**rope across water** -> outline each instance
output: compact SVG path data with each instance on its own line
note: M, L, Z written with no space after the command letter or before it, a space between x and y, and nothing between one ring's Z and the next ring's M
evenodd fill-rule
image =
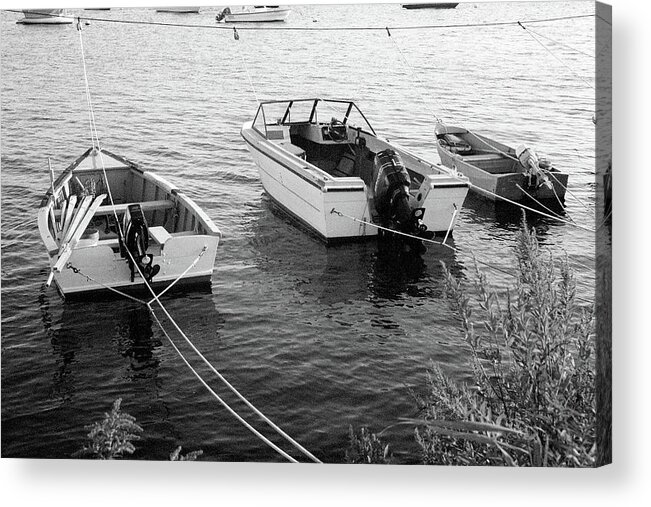
M129 249L125 249L135 266L143 282L144 287L150 292L152 298L148 303L118 290L96 281L100 286L120 295L147 306L162 331L181 358L193 373L217 400L232 414L259 438L291 462L299 462L261 434L240 416L220 397L216 393L196 371L182 353L164 328L155 314L151 305L154 301L179 333L201 359L230 390L279 434L316 464L322 462L288 435L256 408L228 382L194 345L169 313L160 300L160 296L168 290L182 278L198 261L207 249L204 247L196 258L187 269L164 290L157 295L137 264ZM95 143L100 156L102 171L111 204L113 208L120 238L124 239L124 232L120 224L110 189L96 127L92 104L89 84L87 74L81 24L81 20L78 18L77 27L79 34L86 92L86 97L88 102L91 131L91 139L95 149ZM67 267L74 272L91 280L89 276L85 274L68 262Z

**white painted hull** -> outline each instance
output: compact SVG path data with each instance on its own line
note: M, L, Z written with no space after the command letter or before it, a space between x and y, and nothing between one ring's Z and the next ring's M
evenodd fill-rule
M93 246L74 250L69 261L70 265L79 270L78 274L70 268L54 274L54 280L59 291L66 297L73 297L92 292L110 292L110 288L129 293L147 291L145 284L136 271L133 283L130 279L130 270L124 258L108 246ZM219 241L219 236L183 236L173 237L166 242L163 249L150 247L150 251L161 252L153 257L153 265L160 265L161 269L153 281L158 292L172 282L178 279L195 260L205 246L206 250L195 266L179 280L184 284L210 283Z
M347 177L335 178L289 152L279 145L267 140L252 128L252 124L248 121L242 129L242 135L258 169L264 189L270 197L292 215L327 242L364 238L378 235L379 228L373 226L372 206L369 189L360 177ZM418 203L414 200L413 204L427 209L422 223L431 231L443 233L454 228L460 210L468 191L468 185L445 174L428 176L422 184L420 194L425 197Z
M224 18L224 22L229 23L252 22L278 22L285 21L290 12L290 9L278 9L260 10L256 9L255 11L243 12L235 12L230 14L226 14Z
M288 169L284 164L295 164L290 155L283 154L281 149L275 148L276 160L247 144L250 152L258 168L263 186L268 195L283 208L319 236L327 241L357 238L377 235L377 229L351 220L331 212L333 209L366 222L371 221L366 188L361 180L357 181L346 190L337 190L333 187L328 191L327 183L316 178L308 182L298 174ZM274 146L265 146L269 154Z
M39 231L47 249L54 282L63 297L77 297L95 292L111 292L111 289L129 293L148 290L144 281L136 269L133 280L126 256L121 253L117 231L111 231L108 225L114 218L114 213L118 213L120 224L128 204L139 203L148 223L149 239L146 253L153 257L152 264L160 266L160 271L153 276L152 284L158 293L174 281L176 286L210 282L221 234L215 224L193 201L165 180L151 172L143 171L134 163L103 150L101 158L89 151L63 172L43 199L38 214ZM106 181L101 171L104 165L111 187L115 206L105 202L91 213L92 218L88 226L78 226L89 234L77 242L70 242L69 257L64 258L65 222L66 210L77 191L76 182L83 182L85 187L92 181L92 186L97 188L99 180Z
M63 9L41 9L36 11L23 10L25 18L17 21L18 24L70 24L73 22L73 18L63 17L65 13Z

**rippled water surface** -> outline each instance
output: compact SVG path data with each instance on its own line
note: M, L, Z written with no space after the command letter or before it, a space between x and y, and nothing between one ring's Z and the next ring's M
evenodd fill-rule
M216 368L258 408L325 462L343 461L349 426L368 426L376 432L416 413L410 390L421 393L430 361L438 362L457 380L469 379L468 358L458 326L444 297L441 260L462 276L471 276L473 256L498 268L510 270L520 214L469 196L452 239L457 252L433 246L420 259L402 260L380 251L374 242L326 247L276 212L263 191L256 170L239 135L240 125L255 113L257 99L321 96L354 99L378 132L438 162L433 140L435 117L466 126L511 144L523 142L536 146L570 174L567 215L579 224L594 229L594 91L594 16L529 24L551 53L518 25L410 30L315 31L239 30L239 42L230 30L91 22L82 30L88 77L102 146L164 176L192 196L224 232L210 292L192 292L164 301L171 315ZM197 380L144 308L128 300L69 304L44 285L48 272L47 257L35 225L35 212L49 184L48 156L57 173L89 147L89 131L79 35L73 26L28 26L16 24L19 13L1 12L2 136L2 457L66 458L80 448L87 430L83 427L100 418L117 397L145 430L134 459L165 459L178 444L187 450L202 449L207 460L268 461L282 459L229 415ZM396 4L349 6L296 6L284 27L367 27L470 24L593 15L593 2L543 3L461 4L453 10L406 11ZM579 296L590 302L594 294L594 233L545 218L532 218L544 247L561 256L566 251L577 274ZM162 14L150 9L113 9L109 11L71 11L88 17L212 25L218 9L204 8L199 15ZM397 425L384 434L398 463L418 461L412 428ZM251 415L215 381L210 384L245 415ZM510 279L493 269L488 279L503 287ZM211 378L206 367L191 359L202 375Z

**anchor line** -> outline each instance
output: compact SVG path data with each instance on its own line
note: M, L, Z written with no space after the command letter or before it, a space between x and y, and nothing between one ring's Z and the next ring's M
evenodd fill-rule
M66 263L66 268L72 270L76 274L78 274L108 290L113 292L121 296L142 304L147 306L147 302L138 298L132 296L122 291L118 290L103 283L93 278L89 275L85 273L80 269L74 266L71 262Z
M195 259L183 272L162 291L148 302L147 303L149 306L152 302L160 300L158 299L169 290L191 270L197 263L207 250L207 246L204 245L198 256Z
M251 88L253 92L255 98L258 105L260 105L260 100L256 91L252 78L240 47L239 46L238 42L240 38L236 27L233 27L233 34L238 54L241 60L249 82Z
M393 43L397 50L404 64L411 74L413 79L417 82L419 86L417 87L421 96L421 100L426 106L437 121L437 123L441 121L434 110L426 99L423 91L424 87L417 76L413 68L405 56L397 42L391 33L389 27L386 27L386 31L388 35L389 40ZM448 110L440 104L438 104L441 108L445 110L449 115L449 117L453 117Z
M521 208L558 221L567 225L574 226L581 229L589 232L594 233L595 231L589 228L576 223L543 212L514 201L500 195L494 193L470 183L470 186L474 187L496 198L500 199L513 205L517 206Z
M513 26L521 22L529 24L562 21L596 17L603 19L593 14L581 14L579 15L565 16L518 21L512 21L481 23L474 23L439 25L407 25L390 27L391 30L447 29L452 28L477 28L490 27ZM42 16L58 17L72 19L83 19L87 21L148 26L159 26L166 27L225 30L232 30L231 26L225 26L218 24L207 25L197 24L170 23L112 18L84 17L65 15L56 15L51 13L41 12ZM384 31L386 26L329 26L321 27L283 26L269 27L247 26L237 26L238 30L261 31L303 31L307 32L326 31ZM23 10L9 9L4 10L21 14Z
M522 192L530 199L538 205L548 211L554 216L558 218L562 218L560 215L546 206L529 193L516 182L516 187ZM556 194L555 190L552 184L552 190L560 204L560 200ZM568 216L569 220L574 224L577 224L572 218Z
M217 400L225 409L255 435L289 461L294 463L298 463L298 461L281 449L275 444L268 439L252 426L234 410L211 388L194 368L190 364L166 331L162 324L149 304L147 304L151 314L161 330L165 335L172 346L187 366L202 384Z
M137 264L131 253L127 248L127 253L133 262L141 277L144 285L154 298L150 302L155 301L176 329L199 356L212 370L231 390L280 434L286 438L290 443L303 452L315 462L322 463L298 443L267 418L230 384L226 380L198 350L169 313L156 294ZM124 241L124 234L117 215L103 159L96 127L90 92L90 88L87 75L81 24L81 19L78 17L77 28L79 35L84 73L84 77L91 120L91 137L94 130L101 162L102 170L105 179L109 197L113 208L120 236ZM142 301L116 290L111 290L131 299L145 304L150 310L161 330L168 338L170 342L183 361L187 364L201 382L213 395L218 396L194 370L170 337L154 313L150 303ZM232 414L245 425L253 429L254 434L286 458L293 462L298 462L258 432L222 400L217 397L221 404ZM74 268L81 275L81 270ZM203 255L203 250L199 256Z
M444 243L439 242L397 231L363 220L350 216L333 208L329 213L350 219L357 222L396 234L408 237L420 241L439 245L448 248L456 253L461 253L458 249ZM512 271L508 271L478 259L472 254L473 260L477 263L512 277L518 277ZM578 299L587 303L594 304L594 302L579 296L574 296Z
M522 22L517 22L529 35L532 38L548 52L554 58L565 67L572 73L581 80L594 90L596 90L594 85L589 82L579 75L568 65L559 58L544 44L530 31L524 26Z

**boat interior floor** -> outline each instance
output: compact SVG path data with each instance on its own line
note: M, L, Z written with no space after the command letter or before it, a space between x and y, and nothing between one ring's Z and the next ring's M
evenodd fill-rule
M333 144L321 144L305 138L299 135L291 135L291 144L300 147L305 153L306 161L314 165L334 177L360 177L369 188L372 184L374 162L376 153L364 146L348 142ZM421 174L407 168L411 182L411 190L416 191L420 186L424 178Z

